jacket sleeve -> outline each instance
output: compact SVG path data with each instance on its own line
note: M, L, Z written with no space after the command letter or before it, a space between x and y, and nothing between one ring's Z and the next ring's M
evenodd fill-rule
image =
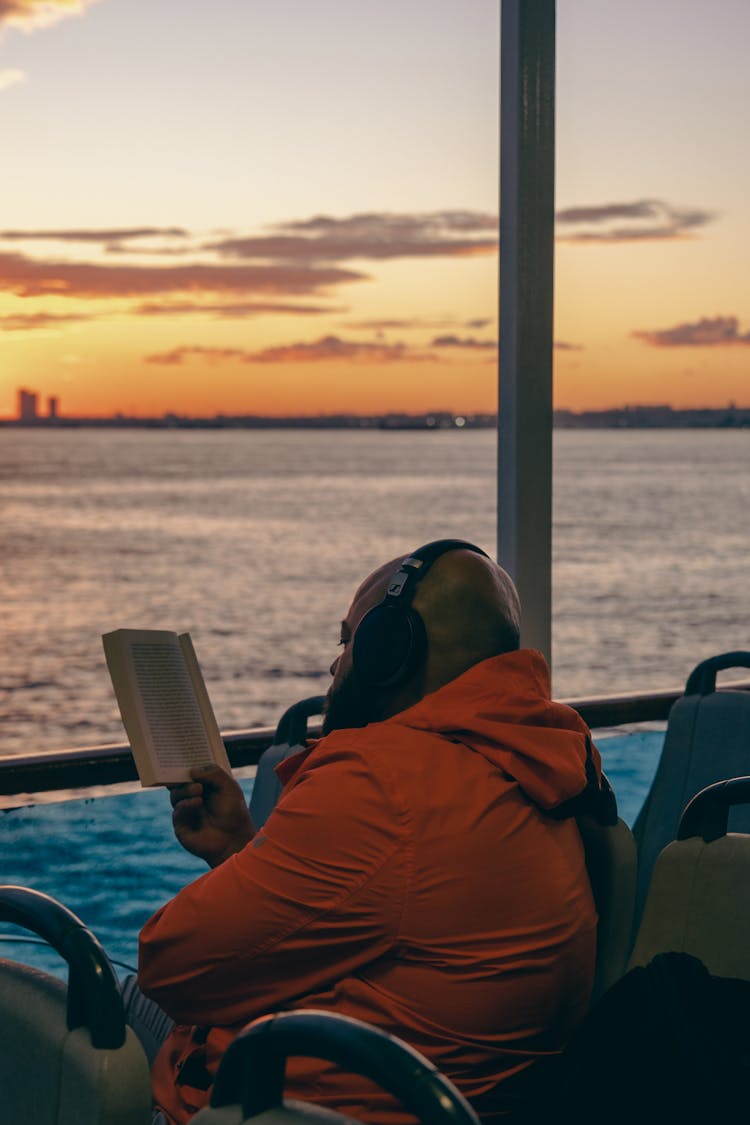
M178 1023L218 1026L236 1024L310 993L321 992L387 951L395 942L405 901L411 852L408 818L393 791L393 782L382 770L369 768L363 754L344 747L307 761L260 833L240 852L183 889L147 922L140 935L139 984Z

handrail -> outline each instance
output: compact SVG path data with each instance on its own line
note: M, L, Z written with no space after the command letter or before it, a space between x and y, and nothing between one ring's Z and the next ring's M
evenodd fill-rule
M84 789L138 780L130 749L126 743L79 749L44 751L35 754L0 756L0 797L73 789ZM682 689L561 700L578 712L592 730L646 722L666 720L672 705L684 694ZM273 743L275 728L267 727L248 731L230 732L223 735L232 768L255 765L264 749ZM729 690L750 691L750 680L742 680L720 686L718 691ZM319 725L311 724L309 728L310 738L320 735Z
M44 751L33 754L0 756L0 796L4 796L111 785L138 780L138 776L128 744L107 744L88 748ZM262 752L273 743L275 728L259 728L250 731L223 733L223 738L232 768L256 764ZM316 732L311 726L310 733L314 738Z

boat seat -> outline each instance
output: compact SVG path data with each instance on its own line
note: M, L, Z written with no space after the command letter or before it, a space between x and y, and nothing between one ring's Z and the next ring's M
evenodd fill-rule
M638 879L636 895L636 926L642 913L654 864L662 849L675 838L682 811L694 795L712 783L750 773L750 692L730 689L716 690L716 673L733 668L750 668L750 651L737 651L717 655L699 663L688 677L684 693L671 708L661 757L650 790L633 826L638 850ZM750 833L750 808L739 808L732 818L732 829Z
M315 696L300 700L285 711L277 725L273 742L260 756L249 803L250 812L256 829L262 827L273 809L281 792L282 786L275 772L275 767L285 758L299 751L307 737L307 721L311 716L322 714L325 696Z
M151 1118L150 1076L145 1054L133 1031L125 1025L124 1011L114 970L96 938L72 912L45 894L24 887L0 886L0 921L14 923L43 937L68 963L68 984L26 964L0 959L0 1117L4 1125L149 1125Z
M309 1009L264 1016L252 1022L230 1045L220 1062L209 1105L194 1115L193 1125L298 1125L360 1125L351 1117L299 1101L283 1100L286 1058L296 1056L326 1060L375 1082L404 1106L422 1125L480 1125L479 1119L463 1096L426 1058L396 1037L359 1020L329 1012Z
M670 951L685 952L700 959L712 975L750 980L750 834L727 832L728 814L732 806L750 804L750 777L746 776L709 785L692 799L683 813L675 840L661 852L654 867L643 914L629 966L645 965L657 954Z
M590 817L576 818L583 842L587 869L598 916L596 965L592 1004L625 973L631 948L637 872L637 848L632 832L625 822L619 817L611 824L604 824Z

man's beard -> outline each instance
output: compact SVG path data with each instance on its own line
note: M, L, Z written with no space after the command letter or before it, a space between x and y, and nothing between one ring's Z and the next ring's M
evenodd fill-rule
M350 672L335 690L329 691L325 704L322 731L324 736L335 730L363 727L372 722L378 721L383 717L380 703L372 690L363 685L355 673Z

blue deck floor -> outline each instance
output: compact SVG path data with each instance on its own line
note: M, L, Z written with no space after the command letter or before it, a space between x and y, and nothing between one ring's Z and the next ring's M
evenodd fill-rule
M0 813L0 839L2 843L0 882L28 886L52 895L74 911L102 942L111 959L122 964L135 966L138 931L151 914L187 883L206 871L206 864L181 850L172 835L169 800L165 790L158 789L30 806ZM663 742L664 730L642 730L629 734L595 734L607 774L616 792L621 817L631 826L651 783ZM0 941L0 956L22 960L64 976L62 962L51 949L15 941ZM16 927L0 926L0 934L19 935ZM252 789L251 776L240 781L248 797ZM127 971L117 964L120 976Z

